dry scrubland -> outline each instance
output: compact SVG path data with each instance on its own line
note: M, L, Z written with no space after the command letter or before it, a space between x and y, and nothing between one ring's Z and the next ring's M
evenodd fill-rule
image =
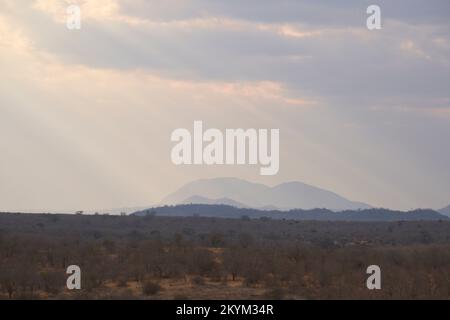
M410 299L427 298L450 299L450 221L375 222L335 222L201 218L197 217L185 218L148 216L143 217L25 214L1 213L0 218L0 298L9 299L230 299L368 299L389 298ZM82 291L68 291L65 287L66 277L65 268L73 263L82 268ZM380 265L382 270L382 290L370 291L365 288L366 267L372 264Z

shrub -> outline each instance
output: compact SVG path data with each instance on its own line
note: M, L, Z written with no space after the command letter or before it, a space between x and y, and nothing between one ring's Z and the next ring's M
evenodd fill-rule
M266 291L264 297L271 300L282 300L285 296L286 293L284 289L279 287L275 287L277 288L273 288Z
M198 286L201 286L205 284L203 277L199 276L196 276L192 278L192 283Z
M160 285L158 283L150 281L146 281L143 285L142 290L144 295L151 296L151 295L155 295L161 291L162 289Z

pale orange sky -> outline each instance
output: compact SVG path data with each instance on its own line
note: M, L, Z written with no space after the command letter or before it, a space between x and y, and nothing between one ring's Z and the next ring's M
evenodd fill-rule
M407 15L402 8L409 1L381 2L384 29L370 32L365 26L365 3L349 1L346 5L299 1L250 1L245 4L232 1L144 1L140 0L62 1L55 0L27 1L0 0L0 211L110 208L153 204L185 183L200 178L231 176L272 185L282 182L296 180L333 191L345 197L377 206L404 209L419 207L440 208L450 203L450 55L448 3L444 1L416 1ZM170 133L177 128L192 128L193 120L202 120L205 126L217 128L280 128L280 172L275 176L259 176L259 166L174 166L170 160ZM78 3L82 10L82 30L68 30L65 25L67 3Z

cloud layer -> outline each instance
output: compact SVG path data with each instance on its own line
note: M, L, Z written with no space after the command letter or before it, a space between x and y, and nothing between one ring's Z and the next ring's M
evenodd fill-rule
M184 182L200 177L235 176L271 184L289 180L299 180L335 191L352 199L392 208L439 207L450 204L450 41L449 2L440 1L380 1L383 29L368 31L365 26L367 1L330 2L326 1L162 1L126 0L76 1L82 9L82 29L70 32L65 26L66 7L75 1L43 0L21 2L4 0L0 4L0 111L0 145L4 151L0 169L0 192L4 210L43 208L84 208L144 205L154 203ZM194 120L202 120L211 127L226 128L247 127L280 128L282 149L280 175L270 178L258 177L256 167L174 167L170 161L170 132L177 127L191 127Z

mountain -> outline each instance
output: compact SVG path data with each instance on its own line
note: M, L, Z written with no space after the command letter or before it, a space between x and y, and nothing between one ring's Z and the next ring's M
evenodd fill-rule
M238 178L215 178L213 179L203 179L194 181L187 184L163 199L162 204L181 204L186 203L186 199L194 197L199 197L209 199L228 199L241 204L237 207L265 208L268 209L278 208L283 210L298 209L326 208L334 211L364 209L370 208L370 206L364 203L351 201L335 193L299 182L292 182L284 183L271 187L262 184L249 182Z
M186 199L181 203L179 204L198 204L221 205L226 205L238 208L250 208L250 207L242 203L229 198L212 199L200 196L195 195L190 197ZM280 209L274 206L270 205L261 207L255 208L252 209L265 210L280 210Z
M239 208L246 208L247 206L241 203L229 198L211 199L204 197L195 195L186 199L181 203L184 204L208 204L223 205L227 205Z
M396 221L449 220L449 218L434 211L421 209L405 212L382 209L348 210L340 212L336 212L326 209L320 209L304 210L298 209L286 211L272 210L271 211L246 208L238 208L233 206L223 205L193 204L183 204L185 205L166 206L148 209L134 213L134 215L141 216L151 215L164 216L190 217L195 216L220 218L253 219L267 218L272 219L305 220L336 221Z
M446 207L439 210L437 211L440 213L449 217L450 217L450 205Z

